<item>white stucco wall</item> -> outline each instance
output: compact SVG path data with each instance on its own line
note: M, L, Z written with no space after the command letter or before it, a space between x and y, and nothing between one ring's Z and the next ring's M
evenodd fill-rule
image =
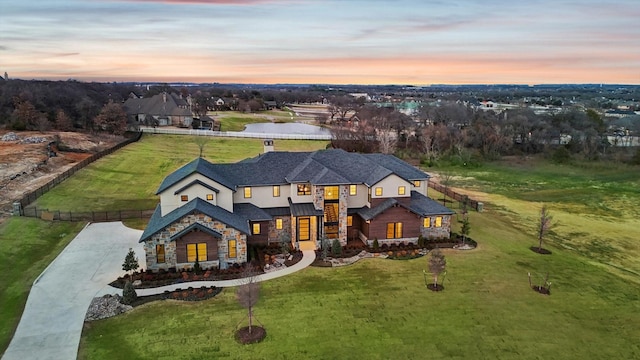
M413 184L397 176L392 174L383 179L371 187L371 194L372 198L410 197L410 191L414 188ZM405 186L405 195L398 195L398 186ZM375 188L382 187L383 191L382 196L376 196Z
M221 207L231 212L233 211L233 192L229 189L218 183L198 174L192 174L167 189L160 194L162 217L177 208L198 197L206 201L206 194L214 194L213 200L207 202ZM177 190L196 180L199 180L208 185L219 190L219 194L199 184L194 184L177 194L174 194ZM188 195L188 202L181 201L181 195Z

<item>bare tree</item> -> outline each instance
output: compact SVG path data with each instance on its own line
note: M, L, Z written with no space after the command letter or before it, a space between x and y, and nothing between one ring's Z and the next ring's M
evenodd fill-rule
M236 297L241 306L248 310L248 318L249 322L248 333L251 334L253 323L253 308L259 300L260 286L256 274L250 264L246 264L245 269L242 274L242 278L239 280L240 284L237 290Z
M537 234L539 243L537 249L534 250L539 253L548 253L548 250L543 249L543 240L545 235L546 235L553 225L552 222L553 218L550 214L546 206L547 205L543 205L540 211L537 227Z
M127 116L122 106L122 105L109 101L102 109L95 120L95 124L104 131L117 135L122 135L126 131L127 125Z
M56 114L55 125L56 128L61 131L69 131L73 130L73 122L71 118L61 109L59 109Z
M207 137L205 136L198 136L193 139L193 142L198 146L199 150L199 157L202 158L203 156L203 151L205 146L207 142Z
M428 266L430 271L434 277L433 289L437 291L439 287L438 282L438 276L445 271L446 267L446 260L444 254L440 251L441 250L437 248L432 251L429 259Z

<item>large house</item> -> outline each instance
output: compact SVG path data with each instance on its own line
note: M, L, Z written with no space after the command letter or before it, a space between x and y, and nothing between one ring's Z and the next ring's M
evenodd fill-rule
M139 98L135 96L131 96L124 102L124 108L128 116L138 123L150 126L169 126L190 127L193 120L191 111L190 98L184 99L181 95L175 94L169 94L165 92L148 98Z
M197 260L202 267L226 267L230 264L246 262L248 245L288 241L298 249L319 249L324 241L338 239L343 246L349 241L359 241L371 244L376 238L379 244L416 241L420 235L429 238L449 238L451 217L454 212L427 197L429 175L391 155L351 153L336 149L311 152L284 152L268 151L261 155L232 164L213 164L199 157L165 177L157 192L161 200L140 240L145 246L147 268L152 271L173 268L180 270L192 267ZM266 140L265 150L272 149L272 142Z

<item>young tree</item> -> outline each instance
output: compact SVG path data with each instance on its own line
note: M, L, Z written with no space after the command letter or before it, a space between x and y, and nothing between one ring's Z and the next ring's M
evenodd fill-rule
M256 275L250 265L246 264L245 269L242 274L242 278L238 281L241 283L237 290L236 297L241 306L248 310L248 318L249 322L248 333L251 334L253 325L253 308L259 300L260 286L259 282L257 280Z
M73 129L73 122L71 118L61 109L59 109L56 114L55 125L56 129L57 129L61 131L72 131Z
M431 253L428 263L429 270L434 277L434 282L433 286L437 291L438 287L438 277L441 273L445 271L446 267L446 260L444 254L436 247Z
M331 250L333 255L336 256L336 257L341 255L342 253L342 247L339 240L338 239L334 239L332 243L332 247Z
M135 257L135 253L132 248L129 248L129 250L126 256L122 265L122 269L127 272L132 272L138 269L139 265L138 260L139 259ZM131 274L128 275L131 277Z
M206 136L196 136L193 141L198 147L199 149L199 157L202 158L203 156L203 151L208 139L207 138Z
M536 249L538 253L546 253L542 246L544 237L548 232L551 228L553 224L552 223L553 218L550 214L546 206L547 205L543 205L540 212L537 227L537 234L539 243L537 249Z
M463 241L463 245L464 244L470 232L471 227L470 224L469 220L468 213L464 213L461 222L461 233Z

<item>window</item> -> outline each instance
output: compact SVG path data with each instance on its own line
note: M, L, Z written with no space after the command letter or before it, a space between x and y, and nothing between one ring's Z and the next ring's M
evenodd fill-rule
M229 240L228 243L228 257L231 258L235 258L237 257L236 240Z
M387 223L387 238L389 239L398 238L402 238L402 229L403 225L400 221L395 223Z
M371 192L371 188L368 188L368 200L369 204L371 201L371 197L372 193Z
M214 198L213 194L207 194L206 196L206 200L208 201L212 201Z
M347 216L347 226L352 226L353 224L353 216Z
M180 197L182 202L187 202L188 200L188 195L181 195L181 197Z
M301 196L306 195L311 195L311 188L310 184L298 184L297 187L297 195Z
M349 195L353 196L357 195L357 185L349 185Z
M187 261L190 262L200 261L207 261L207 243L192 243L187 245Z
M383 192L383 188L381 187L376 187L375 190L375 195L378 196L382 196Z
M423 227L427 228L431 227L431 218L427 217L423 219Z
M244 187L244 198L251 198L251 187Z
M260 234L260 224L258 223L254 223L252 226L252 232L255 236L256 235Z
M419 180L415 180L413 183L414 187L420 187L421 185L421 181Z
M435 220L435 227L441 227L442 225L442 217L436 217Z
M277 218L275 222L275 225L276 229L280 230L283 229L283 219L279 218Z
M339 187L337 186L325 186L324 189L324 199L327 200L335 200L339 199Z
M406 190L405 186L399 186L398 189L398 195L405 195L406 191Z
M310 240L310 218L306 217L304 218L299 218L298 221L298 239L301 241Z
M273 197L280 197L280 187L279 185L275 185L274 187L273 185Z
M156 246L156 262L159 263L165 263L165 249L163 244L159 244L157 245Z

